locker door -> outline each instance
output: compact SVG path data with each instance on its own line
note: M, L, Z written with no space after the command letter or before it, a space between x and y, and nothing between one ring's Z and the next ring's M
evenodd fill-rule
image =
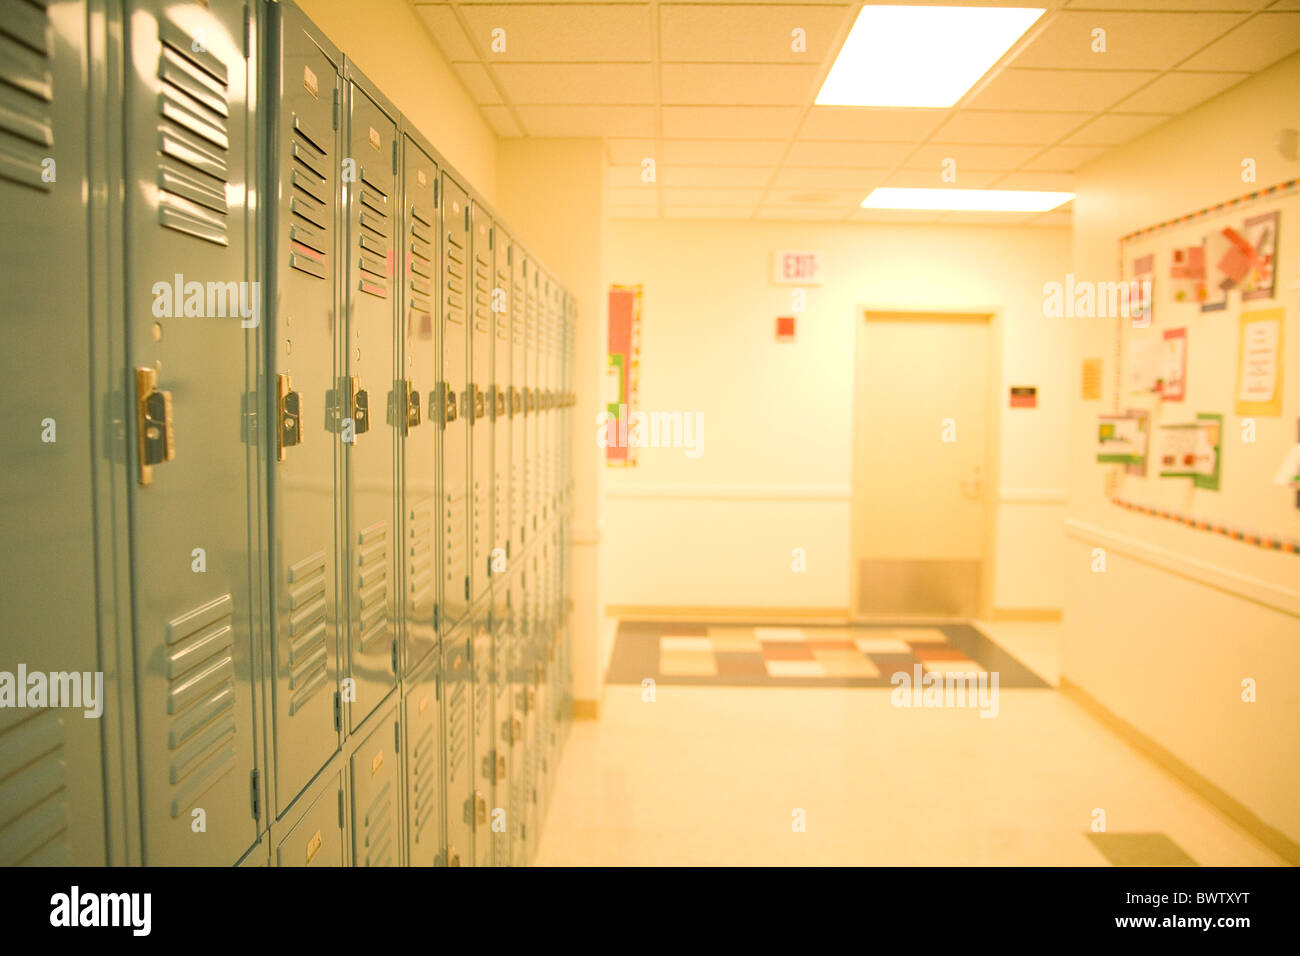
M475 616L472 632L471 661L473 676L473 703L472 754L473 758L474 856L476 866L492 866L491 815L493 788L497 772L497 765L492 720L493 687L492 676L492 637L489 616L485 613Z
M346 329L343 348L344 375L337 390L347 493L344 501L346 573L348 604L348 675L354 683L344 697L349 703L350 727L355 730L396 684L395 588L397 573L395 562L396 518L397 365L395 254L398 199L396 123L349 64L345 66L347 114L346 132L347 156L355 164L355 176L345 175L348 234L346 246ZM402 402L400 420L405 422L405 406Z
M124 20L126 64L125 194L127 386L130 390L130 530L144 863L224 866L237 862L257 838L250 783L254 766L248 474L246 350L253 335L260 290L253 287L245 199L252 186L243 5L144 1L128 3ZM190 826L203 815L205 833Z
M540 540L536 551L537 565L535 580L537 597L534 647L535 651L535 668L537 724L537 758L538 762L536 791L538 820L544 822L550 785L551 755L552 697L550 691L550 628L549 609L550 541L547 535Z
M471 601L477 601L486 594L489 582L489 552L491 548L492 431L493 423L487 404L492 376L493 306L494 240L493 221L487 212L474 202L471 212L471 287L470 371L468 384L470 445L470 518L471 540L470 583Z
M441 787L441 738L442 726L440 706L439 663L435 656L418 673L407 680L406 713L406 752L408 861L410 866L419 867L436 866L441 862L443 846L442 828L444 804Z
M272 4L270 10L268 100L273 110L271 155L273 183L266 193L272 212L266 239L269 250L267 340L269 479L271 590L274 614L273 746L277 813L283 812L339 747L335 697L338 685L338 625L335 548L336 471L340 444L325 415L335 380L335 319L337 312L339 221L339 138L334 115L341 57L295 6Z
M532 751L530 746L532 721L529 704L531 665L528 644L527 587L526 561L521 557L511 568L511 610L509 644L510 755L508 762L510 773L510 793L507 811L511 841L510 858L512 865L526 865L531 855L529 837L532 815L530 758Z
M468 629L463 628L443 641L443 676L446 819L446 862L448 866L471 866L474 861L472 840L474 826L478 813L473 797L475 777L471 763L471 735L473 680Z
M525 526L527 539L530 543L538 528L539 500L540 495L539 426L538 398L540 387L538 379L540 339L539 335L540 307L539 271L530 256L526 277L525 429L525 503L526 511Z
M102 63L102 50L88 51L84 9L78 4L47 6L12 2L5 5L0 32L0 200L6 227L0 231L0 259L4 270L0 301L7 339L0 362L7 411L0 423L5 462L0 471L0 499L5 502L5 547L0 550L0 579L15 598L6 601L0 670L15 674L21 662L31 671L115 672L99 658L93 539L95 447L92 382L105 386L92 363L87 213L81 198L86 187L87 95L82 80L83 56ZM104 866L106 858L100 740L105 720L118 729L121 716L108 704L99 719L86 719L83 709L0 709L0 864ZM106 316L95 315L95 340L107 336ZM50 256L58 254L59 274L49 273ZM115 699L116 679L102 689Z
M510 237L497 225L494 240L492 373L489 397L493 439L491 504L492 510L491 552L489 556L489 571L495 580L509 555L511 491L510 477L511 427L509 400L509 387L511 379L511 303L513 288L512 264L513 246ZM494 591L493 603L499 614L504 612L506 587Z
M443 575L439 624L444 635L465 619L469 605L469 506L467 486L469 468L467 386L468 363L467 303L469 275L469 201L466 192L444 172L442 176L443 298L442 366L439 387L443 398L442 406L443 566Z
M511 251L511 271L510 322L511 334L509 390L510 436L509 478L510 486L510 520L508 546L511 558L521 557L526 538L526 481L525 476L526 458L525 394L526 380L526 282L527 260L522 247L515 245Z
M323 789L277 846L275 865L279 867L338 867L344 865L344 832L342 774L335 774L330 784Z
M495 741L493 751L494 760L491 769L491 789L489 823L492 847L491 866L508 866L510 851L510 779L512 760L512 733L509 673L510 627L508 599L509 589L507 576L502 575L493 583L494 603L492 622L491 724ZM498 591L506 595L501 602L501 613L496 610L495 597ZM505 813L503 828L498 825L498 816Z
M554 326L553 295L554 282L545 272L541 277L538 362L539 416L539 479L538 512L540 524L543 528L551 518L552 473L554 450L551 401Z
M436 307L438 219L438 168L427 152L408 135L404 140L403 286L400 309L404 319L404 374L400 384L406 414L401 430L403 434L404 543L405 579L403 594L406 669L412 670L436 648L437 634L434 616L437 587L437 424L439 412L436 384L439 376Z
M400 766L401 749L398 710L394 708L384 716L354 752L351 759L353 862L354 866L399 866L400 791L403 779Z

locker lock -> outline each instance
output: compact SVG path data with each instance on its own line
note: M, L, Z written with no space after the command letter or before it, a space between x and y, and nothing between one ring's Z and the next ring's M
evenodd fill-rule
M480 791L474 791L475 825L477 826L486 825L488 821L488 808L486 799Z
M389 411L389 423L399 427L403 435L409 434L410 429L421 424L421 402L419 392L414 390L409 380L400 379L396 390L390 394Z
M531 413L536 410L536 389L524 389L525 414Z
M278 373L277 378L277 458L281 461L286 460L286 449L302 443L301 414L301 403L300 394L292 389L291 376L287 373Z
M459 852L453 847L448 846L447 855L447 863L448 867L461 867L461 858Z
M494 418L499 419L505 417L506 413L506 403L504 390L494 385L492 389L494 401Z
M353 422L353 432L357 435L363 434L369 431L370 425L368 393L359 386L359 378L351 375L348 380L348 402L349 416Z
M473 400L473 417L472 421L476 422L486 417L485 400L484 394L477 384L471 384Z
M510 412L511 416L520 413L522 406L520 391L512 386L509 390L510 400Z
M449 424L456 421L458 416L457 407L457 400L456 393L448 383L442 383L442 390L443 398L441 420L443 425Z
M171 392L157 389L157 371L153 368L139 367L135 371L139 482L143 486L151 486L153 466L173 460L175 456Z
M507 776L507 763L505 755L498 755L496 761L496 782L502 782L506 780Z

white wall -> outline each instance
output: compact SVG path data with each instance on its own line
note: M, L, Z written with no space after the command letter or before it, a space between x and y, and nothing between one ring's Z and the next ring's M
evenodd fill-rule
M850 496L855 324L863 307L908 310L1003 309L1002 372L992 382L1002 397L1001 485L1010 498L999 505L995 608L1055 608L1061 605L1060 563L1065 457L1067 326L1042 317L1042 285L1068 272L1070 233L1065 229L703 221L613 221L610 225L606 271L611 282L644 285L639 407L644 410L702 411L705 423L703 456L689 460L680 449L641 448L636 468L609 470L603 573L605 598L610 604L847 609L850 601ZM792 345L774 342L775 316L791 314L791 287L770 284L772 252L782 248L819 249L826 254L826 284L808 289L807 313L797 317L797 339ZM1039 387L1038 410L1009 410L1004 395L1009 384ZM807 550L807 573L791 573L791 549Z
M1102 355L1106 361L1103 402L1076 402L1072 417L1063 674L1293 840L1300 839L1300 691L1292 677L1300 667L1300 559L1110 505L1103 488L1104 468L1093 462L1092 445L1097 413L1111 408L1115 323L1072 319L1075 333L1071 394L1077 393L1079 359ZM1299 54L1087 166L1079 176L1075 218L1075 272L1086 279L1115 280L1120 236L1242 194L1255 188L1241 182L1242 158L1256 158L1259 187L1300 176L1300 164L1282 159L1272 142L1278 129L1296 125L1296 91L1300 89ZM1266 517L1277 533L1300 533L1300 512L1290 507L1294 493L1267 483L1260 468L1245 466L1253 450L1240 441L1240 424L1232 405L1236 341L1223 327L1236 325L1233 312L1187 316L1192 367L1186 410L1225 413L1222 491L1192 491L1178 480L1128 482L1125 491L1136 498L1180 493L1184 506L1207 517ZM1287 309L1283 417L1260 421L1261 434L1294 433L1300 406L1300 293L1296 289L1298 224L1284 222L1279 252L1279 301ZM1241 701L1241 680L1258 680L1258 702ZM1090 571L1094 547L1107 549L1106 573ZM1158 279L1168 284L1168 256L1157 259ZM1191 308L1162 303L1157 283L1156 323L1163 309Z

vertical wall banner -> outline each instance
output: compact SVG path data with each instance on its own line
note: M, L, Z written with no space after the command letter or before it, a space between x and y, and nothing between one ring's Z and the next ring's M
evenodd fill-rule
M1155 270L1155 255L1152 253L1136 258L1133 263L1133 280L1129 287L1130 304L1129 309L1133 326L1140 328L1149 326L1153 318Z
M1275 274L1280 211L1273 211L1245 219L1243 232L1253 251L1249 271L1243 283L1243 301L1273 298L1276 278Z
M608 298L608 357L606 395L607 422L605 447L607 465L635 466L635 449L628 440L631 413L637 406L642 288L640 284L632 286L611 285Z
M1185 328L1168 329L1163 332L1163 366L1161 382L1161 393L1165 401L1184 401L1186 386L1187 350L1187 332Z
M1277 416L1281 415L1282 393L1284 309L1276 308L1241 313L1240 318L1236 413L1240 415Z

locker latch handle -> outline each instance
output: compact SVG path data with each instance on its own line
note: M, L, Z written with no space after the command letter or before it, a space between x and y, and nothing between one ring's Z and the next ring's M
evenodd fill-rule
M476 423L486 417L485 402L484 394L477 384L472 384L473 406L473 417L472 421Z
M353 432L357 435L363 434L369 431L370 425L369 404L367 391L359 387L359 378L355 376L349 376L349 416L353 422Z
M301 403L300 394L292 389L291 376L287 373L277 373L277 459L283 462L286 458L286 449L302 443L301 414Z
M461 858L459 852L453 847L448 847L447 862L448 867L461 867Z
M503 389L494 385L492 389L494 400L494 417L498 419L505 417L506 413L506 403L504 391Z
M173 460L175 456L174 435L171 392L157 389L157 369L141 367L135 370L139 483L146 487L152 484L153 466Z
M487 801L480 791L475 791L474 796L475 826L485 825L488 821L488 812Z
M520 413L522 404L519 390L512 386L509 390L510 396L510 412L511 416Z
M442 389L443 393L442 414L442 424L445 425L456 421L458 416L457 407L457 397L455 392L449 384L443 382Z
M498 755L496 762L496 782L501 782L505 780L507 776L507 764L505 755Z
M395 424L400 427L403 435L409 434L410 429L422 423L420 393L412 388L412 383L408 380L402 378L399 382L399 387L395 396L395 401L390 404L390 424Z

